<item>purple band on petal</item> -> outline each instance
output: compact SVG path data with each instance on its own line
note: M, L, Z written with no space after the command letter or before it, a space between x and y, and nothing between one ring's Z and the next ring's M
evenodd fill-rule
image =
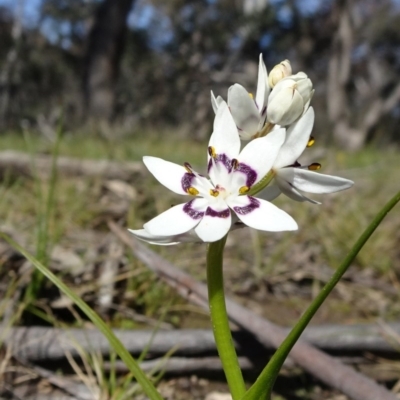
M193 199L184 205L183 210L183 211L193 219L195 220L200 219L204 216L204 212L202 211L197 210L192 207L192 204L195 199Z
M210 207L208 207L205 213L205 215L213 217L224 218L228 218L230 215L230 211L228 207L227 209L220 211L216 211L214 210Z
M249 200L249 204L241 207L237 206L233 207L234 211L238 214L240 215L244 215L248 214L254 210L260 207L260 201L257 199L253 197L249 196L247 196Z
M221 163L224 165L228 172L231 172L232 169L231 160L226 154L222 153L223 154L217 154L215 158L210 158L208 165L208 173L210 170L214 159L215 164L216 163Z
M240 172L245 174L246 176L246 186L250 187L253 185L257 178L257 174L255 170L254 170L249 166L243 163L239 163L236 168L235 172Z
M186 192L192 185L192 183L195 177L195 175L191 173L185 173L182 178L181 181L182 189Z

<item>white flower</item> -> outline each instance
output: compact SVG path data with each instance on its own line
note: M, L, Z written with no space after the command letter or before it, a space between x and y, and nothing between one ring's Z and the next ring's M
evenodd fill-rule
M228 97L227 102L238 130L241 139L245 140L249 140L256 136L262 129L265 123L267 108L267 101L270 89L269 90L267 70L260 53L259 64L258 79L256 95L255 99L244 87L239 84L235 84L230 87L228 91ZM216 99L212 91L211 93L211 100L214 111L216 113L223 100L219 95Z
M350 180L339 177L321 174L313 172L321 166L318 164L312 164L308 166L301 166L297 161L307 146L310 140L310 136L314 122L314 111L311 106L304 115L295 123L287 129L285 142L280 149L278 156L274 161L272 169L275 175L272 185L269 186L260 193L261 197L268 200L272 200L282 193L294 200L299 201L308 201L315 204L320 203L307 197L300 192L303 191L313 193L332 193L350 188L354 184Z
M274 67L270 72L268 78L268 82L271 89L281 80L286 77L292 75L292 70L291 65L289 60L285 60L280 63L274 66Z
M314 92L312 83L305 73L300 72L295 75L288 76L280 80L274 87L268 98L267 119L270 123L284 126L288 126L294 122L308 109L312 96Z
M167 241L172 241L171 237L176 237L176 242L181 240L176 236L188 233L192 230L203 242L213 242L225 237L232 225L232 214L245 224L253 228L268 231L297 230L297 223L286 213L267 201L245 194L269 172L285 139L285 129L274 130L268 136L252 140L240 153L240 141L235 123L227 105L224 101L219 106L214 122L214 130L209 142L208 153L208 169L209 179L195 172L189 164L182 166L154 157L144 157L144 163L157 180L175 193L194 196L190 201L172 207L144 225L144 230L154 244L165 236ZM143 230L130 232L146 240Z

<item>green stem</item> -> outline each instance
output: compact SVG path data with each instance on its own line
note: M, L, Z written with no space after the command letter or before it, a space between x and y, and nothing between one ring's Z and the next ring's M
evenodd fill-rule
M346 271L369 238L392 208L400 201L400 192L398 192L381 210L361 235L331 278L326 284L304 313L275 353L256 381L243 398L241 400L250 400L269 399L271 395L273 386L281 368L285 360L302 333L309 323L317 311Z
M227 316L223 283L223 252L227 236L222 239L209 244L207 256L207 278L209 305L215 340L219 355L231 393L233 400L241 399L246 392L246 388L240 368L229 325L228 314Z

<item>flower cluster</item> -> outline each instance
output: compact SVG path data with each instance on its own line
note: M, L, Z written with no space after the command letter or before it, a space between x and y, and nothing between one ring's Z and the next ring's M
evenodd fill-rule
M316 173L320 166L317 162L307 166L300 165L298 160L303 151L315 141L310 135L314 124L314 111L310 103L314 91L311 80L302 72L293 75L289 61L285 60L273 68L269 75L260 54L257 90L255 98L241 85L235 84L229 88L227 102L211 93L211 102L215 113L214 126L207 150L207 166L208 178L195 171L188 162L181 166L159 158L146 156L143 160L146 166L159 182L174 192L189 197L188 201L174 206L146 223L141 230L129 230L138 238L154 244L166 245L189 241L214 242L224 237L230 230L247 225L253 228L266 231L288 231L297 229L297 225L293 218L270 202L282 193L294 200L320 204L301 193L331 193L352 187L353 182L343 178ZM240 151L241 139L251 141Z

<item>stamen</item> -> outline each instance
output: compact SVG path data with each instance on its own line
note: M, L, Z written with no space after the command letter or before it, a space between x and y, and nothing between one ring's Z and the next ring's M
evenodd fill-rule
M236 159L232 159L231 163L232 167L232 169L236 170L238 168L239 164L238 160Z
M210 189L210 195L214 197L217 197L219 195L219 191L215 189Z
M254 99L254 97L252 93L250 92L248 93L250 98L253 99Z
M307 144L307 147L309 147L313 146L315 142L315 138L312 136L311 135Z
M317 163L313 163L308 166L308 170L315 171L319 170L321 168L321 164Z
M193 173L191 165L187 162L184 163L184 168L185 168L187 172L192 174Z
M246 193L251 189L247 186L242 186L239 190L239 194L243 195L244 194Z
M208 152L210 156L210 157L215 158L216 158L217 154L214 147L210 146L208 148Z
M188 194L195 196L199 194L199 192L196 188L192 187L190 187L186 190Z

